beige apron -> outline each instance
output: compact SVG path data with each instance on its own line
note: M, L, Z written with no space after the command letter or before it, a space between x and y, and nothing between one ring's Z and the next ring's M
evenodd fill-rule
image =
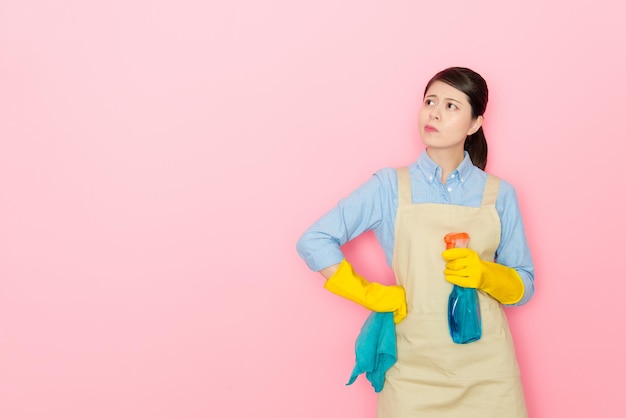
M475 342L461 345L453 343L448 330L447 303L453 286L442 277L445 264L441 255L445 247L443 236L450 232L468 232L470 236L468 247L478 252L481 258L492 262L500 239L500 220L495 208L500 179L488 175L481 208L442 204L412 204L410 178L408 168L400 168L398 172L398 209L396 222L393 267L397 280L406 290L409 316L397 326L398 361L387 373L384 387L378 398L378 418L446 417L515 418L527 417L519 370L507 321L501 304L483 292L479 292L483 331L482 338Z

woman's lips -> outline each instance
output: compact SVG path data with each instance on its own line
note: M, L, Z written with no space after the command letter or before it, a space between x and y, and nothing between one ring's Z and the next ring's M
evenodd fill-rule
M434 127L430 125L426 125L424 129L425 129L425 132L430 132L428 133L434 132L438 132L438 130Z

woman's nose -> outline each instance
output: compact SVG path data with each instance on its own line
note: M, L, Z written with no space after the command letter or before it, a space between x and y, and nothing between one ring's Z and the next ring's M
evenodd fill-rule
M434 119L439 120L441 115L440 112L440 110L438 106L434 106L431 111L430 114L430 119Z

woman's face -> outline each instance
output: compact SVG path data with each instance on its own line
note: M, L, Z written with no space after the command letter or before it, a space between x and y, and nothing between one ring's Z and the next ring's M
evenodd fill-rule
M472 109L467 97L464 93L446 83L439 81L434 81L426 92L422 106L419 113L419 131L424 144L431 149L447 149L462 152L466 137L476 132L482 124L483 117L472 118Z

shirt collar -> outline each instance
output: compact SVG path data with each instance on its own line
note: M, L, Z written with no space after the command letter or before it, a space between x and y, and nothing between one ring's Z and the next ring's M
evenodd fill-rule
M417 168L421 171L430 182L440 179L441 175L441 169L429 156L425 149L420 155L416 163ZM460 180L463 182L467 179L473 170L474 166L467 151L464 151L464 158L457 168L454 172L458 174Z

